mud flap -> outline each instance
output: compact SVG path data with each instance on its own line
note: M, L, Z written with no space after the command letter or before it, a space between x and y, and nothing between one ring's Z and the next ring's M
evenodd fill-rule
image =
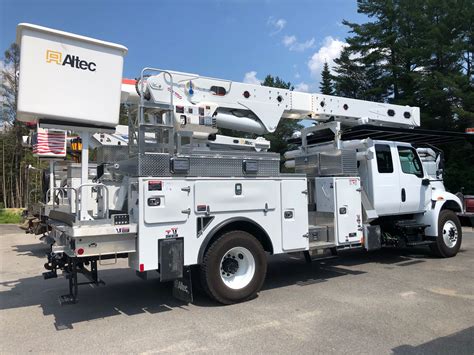
M192 303L193 299L192 280L191 271L189 267L185 267L183 274L183 277L178 279L174 280L172 293L174 297L184 302L188 303Z
M364 248L368 251L376 250L381 249L381 229L379 225L369 226L371 225L365 225L364 228Z
M172 238L168 239L160 239L158 245L159 249L160 269L160 281L163 282L175 280L183 277L184 251L184 243L183 238Z

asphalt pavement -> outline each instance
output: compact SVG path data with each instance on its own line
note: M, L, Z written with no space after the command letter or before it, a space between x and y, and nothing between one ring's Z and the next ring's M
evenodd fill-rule
M14 225L1 225L0 233L0 353L42 352L47 353L257 353L437 354L474 354L474 232L465 228L462 249L455 258L441 259L431 256L427 249L385 250L369 253L358 251L345 252L339 258L307 264L301 255L269 256L269 267L265 284L258 297L246 303L224 306L212 302L205 295L197 294L194 304L185 304L172 298L170 284L160 284L155 276L144 282L127 266L127 260L119 260L117 264L100 267L100 277L106 282L106 286L94 287L84 286L80 291L80 301L77 305L60 306L57 297L68 292L65 278L44 280L42 275L47 247L39 242L37 237L25 233Z

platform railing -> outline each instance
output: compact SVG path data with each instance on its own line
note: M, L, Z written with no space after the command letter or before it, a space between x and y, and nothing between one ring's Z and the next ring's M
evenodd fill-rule
M97 219L107 219L109 212L109 191L106 185L102 184L86 183L88 184L83 184L78 187L77 190L76 207L76 211L80 211L82 202L87 204L89 198L84 198L83 189L86 187L90 187L92 192L95 187L97 194L97 201L96 199L97 207ZM101 195L98 191L105 190L105 195ZM103 199L99 199L99 196L105 196L105 202ZM102 209L99 204L99 200L103 201L102 202Z
M71 187L54 187L52 190L52 197L53 195L52 201L48 201L51 203L53 209L55 209L59 207L59 205L65 205L69 206L69 213L71 213L76 212L72 210L73 203L72 201L72 197L71 195L71 200L69 200L70 196L66 195L66 191L70 191L74 192L75 198L74 205L76 204L77 198L77 191L75 188ZM50 196L51 190L52 189L48 189L47 192L46 196ZM68 199L67 203L64 203L65 199L66 198ZM55 202L58 197L58 203ZM60 201L59 197L61 197Z

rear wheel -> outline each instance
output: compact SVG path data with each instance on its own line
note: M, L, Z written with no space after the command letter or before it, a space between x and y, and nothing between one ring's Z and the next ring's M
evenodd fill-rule
M430 246L431 249L435 255L445 258L455 256L458 252L460 248L462 240L462 230L460 222L455 212L448 210L444 210L440 212L438 222L438 234L436 243Z
M265 253L261 244L255 237L248 233L243 231L232 231L224 234L210 246L205 255L201 267L201 282L206 292L214 299L223 304L230 304L245 301L254 298L262 286L265 278L267 265Z

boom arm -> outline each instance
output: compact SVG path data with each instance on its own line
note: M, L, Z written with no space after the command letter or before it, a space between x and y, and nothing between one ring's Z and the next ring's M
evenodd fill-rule
M320 122L339 121L345 125L370 124L384 126L412 128L420 126L420 117L419 108L345 98L336 96L298 92L282 89L205 77L193 74L177 72L162 72L145 79L139 86L144 95L156 104L166 106L172 103L177 129L206 133L215 133L217 127L225 128L259 134L274 132L281 119L309 119ZM130 87L121 89L129 94L121 96L131 98Z

